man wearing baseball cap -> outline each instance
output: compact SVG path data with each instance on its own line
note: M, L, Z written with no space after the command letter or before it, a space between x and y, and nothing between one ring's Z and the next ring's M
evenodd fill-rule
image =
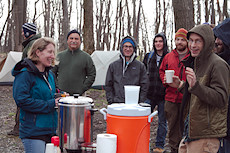
M188 58L190 54L189 55L187 36L187 32L188 31L183 28L181 28L176 32L175 37L175 42L176 48L166 55L163 60L160 67L159 71L162 82L166 88L165 99L165 116L168 122L169 139L169 143L171 151L171 153L177 153L178 151L179 144L182 137L180 131L179 117L181 104L183 95L175 88L171 86L171 83L166 83L165 80L165 70L174 70L174 75L178 76L181 80L185 81L186 79L184 67L182 61Z

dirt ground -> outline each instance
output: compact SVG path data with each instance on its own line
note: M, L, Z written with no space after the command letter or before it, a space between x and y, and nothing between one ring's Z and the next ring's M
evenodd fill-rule
M19 138L15 136L10 136L6 133L13 129L13 127L15 123L14 118L15 120L16 105L12 97L12 86L0 86L0 130L0 153L23 153L23 146L21 142L20 138ZM101 90L98 90L92 89L85 94L90 97L94 100L95 108L99 110L99 109L108 107L107 106L107 104L105 96L105 91ZM103 118L103 115L98 111L94 114L93 119L93 135L94 141L95 143L97 134L104 133L106 132L106 122ZM151 124L151 130L150 143L151 151L155 146L155 141L157 126L157 116ZM168 149L168 140L166 137L166 153Z

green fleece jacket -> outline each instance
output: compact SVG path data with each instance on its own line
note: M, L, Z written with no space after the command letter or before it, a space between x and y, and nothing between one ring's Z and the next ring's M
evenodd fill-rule
M22 59L26 58L29 50L30 50L31 47L35 40L39 39L40 37L41 39L41 34L36 34L38 35L33 35L33 36L25 40L22 44L24 48L23 50Z
M62 90L69 93L70 95L78 93L78 94L82 94L91 87L95 79L96 74L96 70L93 62L91 56L87 53L79 49L72 51L68 49L61 52L57 55L57 62L58 64L51 70L55 73L57 80L56 79L57 87Z

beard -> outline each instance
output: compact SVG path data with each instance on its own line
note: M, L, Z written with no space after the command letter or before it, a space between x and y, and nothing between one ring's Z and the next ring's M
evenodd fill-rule
M186 50L187 46L179 45L177 46L176 47L177 51L182 52Z

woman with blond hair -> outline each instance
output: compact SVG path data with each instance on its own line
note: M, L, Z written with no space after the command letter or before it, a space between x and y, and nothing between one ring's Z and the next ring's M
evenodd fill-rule
M18 107L20 107L20 120L19 135L21 139L24 146L25 153L45 153L45 147L47 142L50 142L52 136L56 135L57 119L57 113L55 110L55 106L57 105L59 98L55 99L54 97L56 90L55 85L55 81L54 76L50 70L51 67L54 63L56 52L56 45L54 41L50 38L45 37L36 40L28 53L28 57L21 61L16 64L12 71L12 74L15 78L13 86L13 96Z

